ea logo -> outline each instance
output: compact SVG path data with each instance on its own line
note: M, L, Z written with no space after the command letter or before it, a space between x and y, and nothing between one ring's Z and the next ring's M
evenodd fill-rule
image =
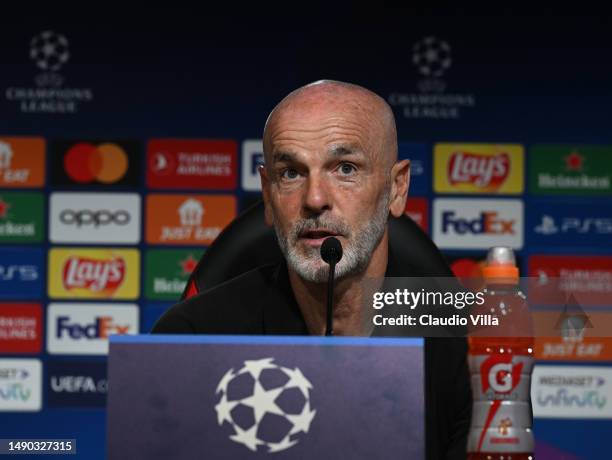
M231 426L229 439L240 444L255 452L262 445L261 451L271 453L285 450L295 445L309 430L316 413L311 407L310 397L313 386L297 367L293 369L274 364L274 357L255 360L246 360L241 368L236 372L232 368L222 377L215 392L222 396L215 407L218 424Z
M76 182L84 184L96 181L106 184L114 183L121 179L127 171L128 167L128 158L124 150L119 146L113 143L103 143L96 146L90 143L81 142L76 144L70 148L64 157L64 167L67 174L70 178Z

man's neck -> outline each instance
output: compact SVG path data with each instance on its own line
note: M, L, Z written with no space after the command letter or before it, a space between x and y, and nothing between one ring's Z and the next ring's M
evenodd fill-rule
M334 306L333 325L334 335L344 335L367 336L371 334L373 328L371 319L372 311L368 306L366 297L370 297L373 290L377 290L376 281L382 282L388 264L388 230L383 237L373 252L370 262L364 272L336 281L334 291ZM314 283L303 280L294 270L288 269L289 279L294 295L311 335L324 335L326 326L327 290L327 283Z

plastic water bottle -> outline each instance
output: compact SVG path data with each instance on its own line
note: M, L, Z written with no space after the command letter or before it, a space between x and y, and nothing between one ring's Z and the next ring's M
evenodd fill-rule
M494 247L489 251L483 273L485 285L484 293L485 301L473 314L492 314L498 318L500 326L473 334L468 338L469 348L469 365L474 403L468 445L468 460L534 460L534 439L532 429L532 413L530 395L530 386L533 363L533 349L534 343L526 298L519 288L519 274L512 248Z

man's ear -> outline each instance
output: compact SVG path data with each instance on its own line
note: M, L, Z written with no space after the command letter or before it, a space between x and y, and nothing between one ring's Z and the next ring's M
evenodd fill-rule
M273 220L270 202L269 190L270 182L267 171L265 165L259 165L258 170L260 175L262 192L263 199L264 203L265 217L265 223L269 226L273 226Z
M396 218L401 216L405 211L410 179L410 160L406 159L398 162L393 165L391 172L391 176L392 182L391 186L390 209L390 213Z

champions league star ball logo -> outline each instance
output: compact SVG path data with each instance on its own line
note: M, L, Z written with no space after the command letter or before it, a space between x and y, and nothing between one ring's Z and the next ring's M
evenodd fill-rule
M36 65L43 71L57 71L67 62L70 56L67 37L52 31L47 30L32 38L30 45L30 58L35 61Z
M423 76L437 78L442 76L445 71L449 69L452 63L450 45L446 42L435 37L429 36L414 44L413 49L413 62Z
M215 408L219 426L226 424L231 425L233 433L229 436L232 441L243 445L251 451L256 451L262 446L261 450L270 453L283 451L297 444L300 437L308 432L317 410L311 410L310 395L313 386L297 367L292 369L274 363L274 357L255 360L245 360L242 368L236 372L232 368L223 376L215 392L221 396Z

